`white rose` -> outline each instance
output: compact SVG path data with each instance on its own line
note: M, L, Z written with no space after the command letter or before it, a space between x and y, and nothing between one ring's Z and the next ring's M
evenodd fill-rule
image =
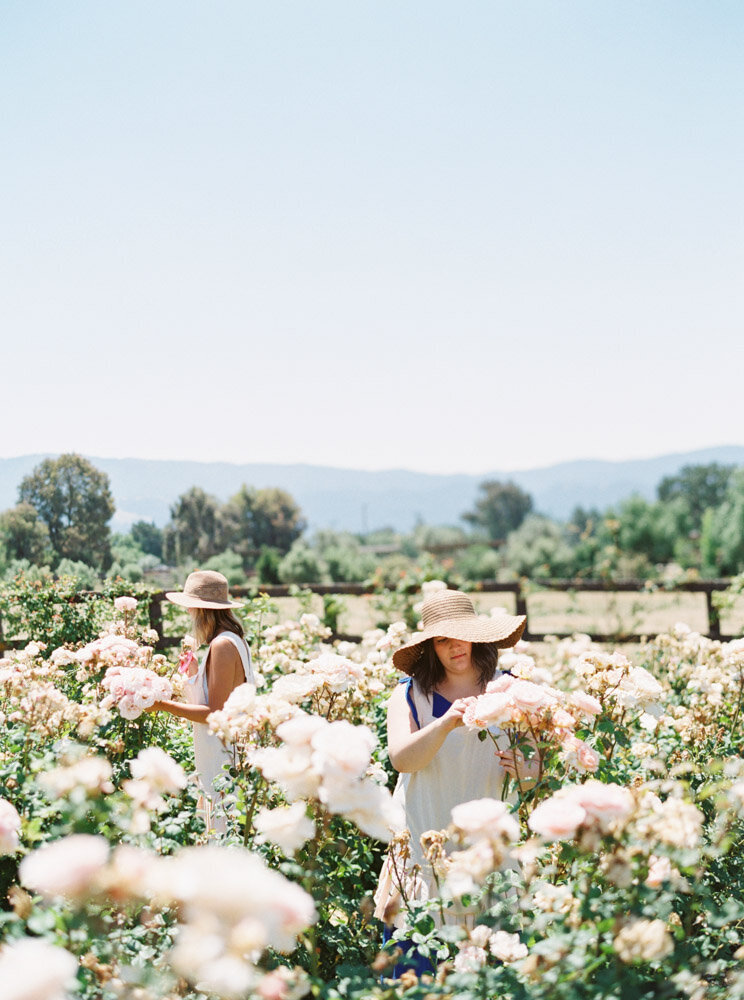
M109 844L103 837L83 834L77 834L47 844L27 855L20 864L20 879L24 885L39 892L46 898L60 896L71 899L84 897L94 885L97 876L106 863L109 851Z
M281 807L272 809L262 808L255 819L255 827L260 835L259 842L269 841L279 847L286 855L291 856L308 840L315 835L315 824L306 814L306 807L304 802L298 802L288 807Z
M37 938L21 938L4 946L0 952L0 979L3 1000L65 1000L67 986L72 990L78 965L77 959L67 951Z
M130 767L132 775L135 779L146 781L153 790L158 792L175 793L186 787L187 778L183 768L164 751L158 747L150 747L140 751L136 759L132 761Z

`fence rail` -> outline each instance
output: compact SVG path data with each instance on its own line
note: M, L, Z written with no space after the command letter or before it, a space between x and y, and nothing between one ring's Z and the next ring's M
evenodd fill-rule
M672 586L663 586L640 580L622 580L618 581L553 579L555 580L497 582L483 581L471 585L474 593L508 593L514 595L516 613L528 617L524 638L531 641L542 641L548 636L560 638L571 637L577 630L562 632L532 632L529 623L528 597L545 590L569 593L634 593L645 594L660 592L671 594L683 592L704 594L706 599L707 623L706 635L713 640L729 641L738 636L722 633L719 612L713 600L713 594L727 590L732 582L728 579L716 579L689 581ZM178 645L181 637L165 634L163 614L164 591L151 593L149 600L149 623L158 635L157 648L164 649ZM303 589L308 590L317 595L371 596L378 592L373 587L353 583L303 585ZM620 629L610 633L586 632L593 641L605 643L619 642L634 643L653 638L658 632L627 632ZM233 596L250 598L260 591L272 598L292 597L296 589L287 585L267 585L256 588L230 588ZM24 647L28 640L10 639L4 640L2 622L0 618L0 650ZM338 633L334 638L357 642L361 636ZM96 596L93 592L77 594L76 599Z

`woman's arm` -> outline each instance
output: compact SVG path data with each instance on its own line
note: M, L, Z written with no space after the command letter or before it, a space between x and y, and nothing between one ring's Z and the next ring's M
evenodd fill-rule
M469 699L458 699L451 705L446 714L421 729L417 729L405 695L405 685L400 684L392 693L388 703L387 719L388 753L392 765L398 772L411 772L419 770L428 765L442 746L448 734L454 729L463 724L462 717Z
M205 723L209 715L213 710L209 705L199 705L169 700L157 701L149 708L145 711L151 712L163 710L172 715L186 719L193 722L198 722Z
M173 701L160 701L155 703L150 710L164 710L175 716L195 722L205 723L212 712L221 709L232 691L236 686L236 672L238 668L242 669L239 653L229 639L217 638L211 645L208 663L208 705L198 705Z

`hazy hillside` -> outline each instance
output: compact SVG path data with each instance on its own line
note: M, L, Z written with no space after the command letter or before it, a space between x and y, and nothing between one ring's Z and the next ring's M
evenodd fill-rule
M136 519L153 520L162 526L168 519L170 506L177 496L195 484L225 500L245 482L256 487L281 486L298 500L312 527L331 527L356 531L389 525L406 530L419 518L429 523L458 523L460 515L472 506L479 483L485 478L512 479L533 495L538 510L557 518L566 518L576 505L604 508L635 492L651 498L660 479L687 464L714 462L744 465L744 446L729 446L626 462L586 460L515 472L501 470L475 475L432 475L401 470L367 471L305 465L270 465L112 459L90 456L90 460L109 475L118 507L114 527L120 530ZM44 456L35 455L0 460L0 511L15 504L19 482Z

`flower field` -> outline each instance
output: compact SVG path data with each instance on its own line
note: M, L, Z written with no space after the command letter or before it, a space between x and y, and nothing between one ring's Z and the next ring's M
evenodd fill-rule
M190 645L167 656L156 651L140 605L123 595L66 624L62 643L48 642L52 629L0 660L0 994L3 1000L219 998L275 1000L420 997L581 998L744 998L744 769L743 750L744 642L714 643L681 624L633 654L598 648L583 635L501 653L502 673L468 711L464 722L486 739L497 726L513 748L537 759L537 779L514 786L506 801L480 800L456 807L449 828L426 834L426 848L439 896L420 902L405 830L391 792L395 780L385 750L385 701L399 678L391 665L392 652L408 638L402 622L366 632L360 643L330 643L328 631L312 612L274 625L268 601L258 597L244 615L259 683L238 687L209 724L232 748L232 765L222 777L228 832L208 835L200 815L189 724L149 709L160 698L180 697ZM379 872L389 851L389 868L402 902L391 941L382 945L382 926L372 915ZM430 972L390 978L404 938L431 962Z

